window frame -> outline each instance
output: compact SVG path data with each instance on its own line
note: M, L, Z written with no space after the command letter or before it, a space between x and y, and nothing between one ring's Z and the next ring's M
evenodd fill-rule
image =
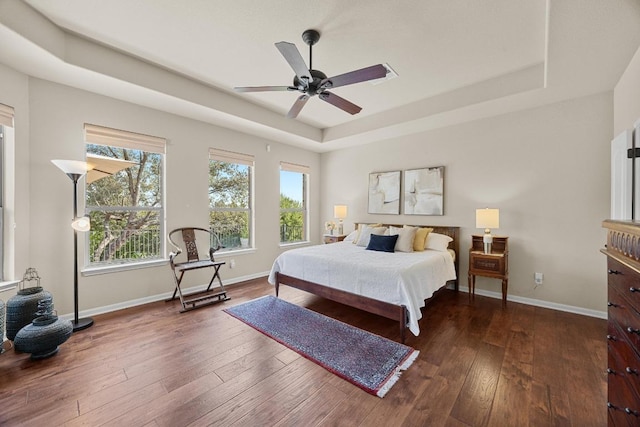
M85 178L83 188L84 214L88 215L92 212L155 212L158 219L158 239L159 247L157 256L141 259L115 260L111 262L93 263L91 259L90 246L90 232L84 233L84 242L82 274L88 276L118 271L132 270L165 264L166 260L166 181L166 140L163 138L89 124L85 124L85 154L88 145L98 145L115 148L140 151L160 155L159 163L160 173L158 180L160 200L160 206L91 206L87 204L87 184Z
M14 127L15 111L13 107L0 103L0 291L7 290L13 287L17 281L10 278L15 275L15 237L14 231L8 229L5 234L6 224L14 222L13 214L9 212L15 208L15 131Z
M4 163L5 155L5 137L6 133L4 124L0 121L0 282L5 280L4 268L5 240L4 225L5 221L4 214L4 199L5 201L4 193L5 171L6 171Z
M283 208L279 205L279 217L284 213L301 212L303 221L302 228L302 239L294 241L282 241L282 225L279 220L278 229L279 241L279 245L283 246L305 244L310 241L309 232L309 208L308 204L309 198L309 193L310 169L308 166L282 161L280 162L279 185L279 199L282 194L282 172L287 172L300 173L302 176L302 208Z
M248 185L247 192L248 196L246 208L234 207L212 207L209 202L209 219L213 212L247 212L247 217L248 239L246 247L240 246L236 246L220 249L217 253L221 255L255 250L255 232L254 234L255 214L254 204L255 192L254 180L255 172L255 158L253 155L225 150L216 148L209 148L209 159L208 163L209 179L211 178L211 162L216 161L248 167L248 174L247 181ZM209 226L212 232L216 233L216 229L210 221ZM209 184L208 186L208 200L211 190Z

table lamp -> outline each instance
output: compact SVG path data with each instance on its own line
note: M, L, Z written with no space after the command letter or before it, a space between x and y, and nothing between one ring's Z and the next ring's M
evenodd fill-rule
M338 235L343 235L343 221L347 216L347 206L345 205L334 205L334 218L335 218L339 220L338 227Z
M483 235L484 253L487 254L491 253L491 249L493 238L491 234L491 229L495 229L499 228L499 209L483 208L485 209L476 209L476 228L485 228L485 234Z

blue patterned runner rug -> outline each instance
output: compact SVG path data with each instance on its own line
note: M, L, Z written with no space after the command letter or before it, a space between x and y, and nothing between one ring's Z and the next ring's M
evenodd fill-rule
M224 311L316 363L335 374L376 396L383 397L399 378L401 371L407 369L417 357L419 352L410 347L360 329L270 295L228 308Z

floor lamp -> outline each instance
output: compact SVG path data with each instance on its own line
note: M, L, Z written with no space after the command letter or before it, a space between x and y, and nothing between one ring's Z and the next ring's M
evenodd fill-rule
M82 161L66 160L52 160L52 163L64 172L73 182L73 220L71 225L74 231L74 311L73 330L74 332L85 329L93 325L94 322L92 318L87 318L79 319L78 290L78 231L89 231L90 227L90 222L87 216L78 217L77 212L77 183L79 179L87 173L88 169L87 163Z

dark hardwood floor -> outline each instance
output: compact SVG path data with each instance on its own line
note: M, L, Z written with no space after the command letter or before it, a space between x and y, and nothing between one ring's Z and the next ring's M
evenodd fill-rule
M418 338L409 333L407 344L421 351L419 357L383 399L372 396L223 312L223 308L273 292L273 288L262 279L228 287L231 301L180 314L178 303L159 302L95 317L95 326L74 334L52 358L32 362L28 355L10 350L0 355L0 426L112 425L127 426L281 425L286 426L606 426L606 321L511 302L503 310L501 301L479 296L470 304L467 294L446 290L430 300L420 321L421 333ZM280 297L397 341L399 333L397 323L282 286Z

